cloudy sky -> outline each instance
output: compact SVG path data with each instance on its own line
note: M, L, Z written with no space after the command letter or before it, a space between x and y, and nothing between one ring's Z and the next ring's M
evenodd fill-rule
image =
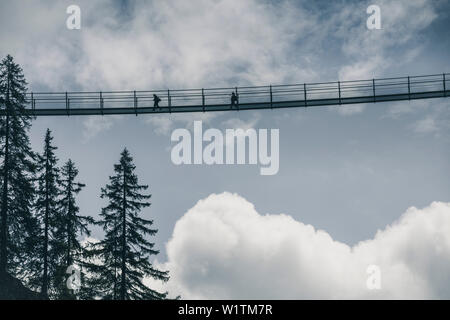
M53 130L61 161L73 158L80 170L80 177L87 185L79 198L82 213L96 217L105 204L99 197L101 187L106 183L121 150L126 146L134 157L141 183L149 184L152 195L152 207L142 214L154 220L159 232L155 240L161 251L155 263L171 270L172 278L166 286L172 294L190 298L450 298L450 109L450 99L431 99L418 101L288 110L211 113L205 114L38 118L34 123L31 135L34 150L41 150L46 127ZM0 1L0 57L10 53L23 68L31 91L108 90L138 90L279 84L389 77L450 72L450 4L447 0L361 1L232 1L228 0L153 1ZM192 129L194 120L203 120L204 128L255 128L280 129L280 171L274 176L261 176L257 165L174 166L170 160L171 132L178 127ZM371 3L381 7L382 30L368 30L366 9ZM81 30L68 30L66 8L73 3L81 7ZM368 265L379 265L382 280L380 290L367 290ZM102 238L101 230L93 229L93 237Z

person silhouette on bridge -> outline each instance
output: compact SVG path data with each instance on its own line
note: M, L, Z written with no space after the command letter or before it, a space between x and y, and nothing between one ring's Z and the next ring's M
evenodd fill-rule
M160 108L159 106L159 102L162 100L155 94L153 94L154 105L154 109L156 108Z
M231 108L233 108L233 106L237 106L238 104L238 98L237 94L233 91L231 95Z

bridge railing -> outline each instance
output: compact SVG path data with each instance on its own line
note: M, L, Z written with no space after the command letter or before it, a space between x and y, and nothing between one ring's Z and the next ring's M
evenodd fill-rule
M29 92L26 97L28 107L32 109L67 109L69 113L71 109L82 108L100 109L107 108L132 108L153 107L153 95L156 94L161 100L159 106L173 108L188 106L200 106L229 105L232 91L239 96L239 104L247 104L256 103L270 105L278 102L295 101L303 101L307 107L307 102L323 99L330 99L339 100L349 98L377 97L387 95L409 95L417 93L442 92L446 94L450 87L450 74L417 76L375 79L299 84L237 87L231 88L215 88L171 90L135 91L70 92Z

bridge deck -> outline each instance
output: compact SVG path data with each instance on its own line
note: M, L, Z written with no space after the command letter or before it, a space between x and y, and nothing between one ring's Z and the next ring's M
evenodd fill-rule
M172 90L138 91L94 92L28 93L26 109L31 115L40 116L136 114L163 113L200 112L269 109L324 106L329 105L342 105L407 100L450 97L450 74L445 74L408 77L320 83L227 88ZM230 106L231 91L237 93L240 102L236 105ZM153 107L153 93L162 98L158 108ZM0 115L5 115L5 110L0 108Z

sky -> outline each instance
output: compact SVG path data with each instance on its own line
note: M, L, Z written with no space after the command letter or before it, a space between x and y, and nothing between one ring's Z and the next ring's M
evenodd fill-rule
M194 114L57 117L41 117L35 120L30 135L34 150L41 151L46 128L52 129L61 163L71 158L80 170L80 179L87 185L78 198L82 213L97 218L105 202L99 198L100 190L107 182L123 148L127 147L134 158L140 182L148 185L152 196L152 207L143 212L144 217L154 220L159 231L154 240L161 251L154 263L171 271L172 279L166 284L149 282L154 286L186 298L449 298L450 271L450 99L423 100L295 109ZM0 2L0 57L11 54L22 67L31 91L66 91L135 90L226 87L365 79L450 72L449 48L450 3L444 0L348 1L228 1L224 0L160 1L7 1ZM256 165L174 165L171 160L171 133L178 128L192 129L195 120L202 120L204 128L236 128L279 129L279 173L263 177ZM68 30L66 8L74 3L81 8L81 30ZM368 5L377 4L381 10L381 30L369 30L366 25ZM366 286L368 265L380 266L382 289L368 290ZM93 227L92 238L102 238L102 231Z

